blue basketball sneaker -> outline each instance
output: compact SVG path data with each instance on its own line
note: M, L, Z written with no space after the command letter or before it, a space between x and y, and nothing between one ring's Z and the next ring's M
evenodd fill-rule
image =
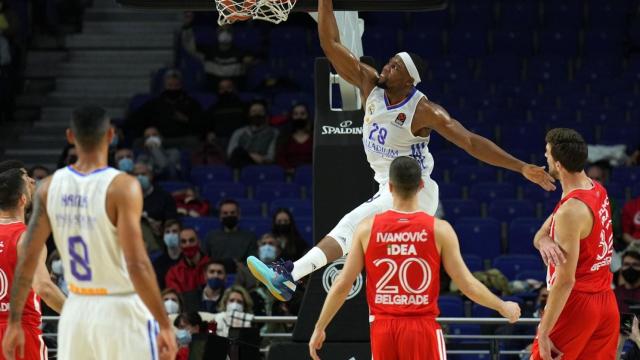
M247 259L247 266L256 279L263 283L275 298L281 301L289 301L292 297L296 289L296 284L291 275L291 271L293 270L293 263L289 261L278 260L269 265L264 264L261 260L253 256L249 256Z

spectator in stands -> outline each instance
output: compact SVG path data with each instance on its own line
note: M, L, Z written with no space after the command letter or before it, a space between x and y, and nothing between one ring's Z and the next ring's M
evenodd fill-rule
M166 311L169 315L182 313L184 311L184 307L182 298L176 290L169 288L163 290L161 294L164 305Z
M632 152L627 161L627 165L632 166L636 166L640 165L640 147L637 148L637 149Z
M235 272L236 268L235 261L244 262L249 255L255 255L256 251L256 238L254 233L239 228L238 224L241 214L241 210L237 202L228 198L220 203L219 216L223 229L210 231L206 238L206 246L211 257L217 259L222 259L230 272Z
M205 329L205 325L200 315L196 312L190 312L186 313L182 312L174 321L174 326L178 329L176 332L176 337L179 348L176 356L176 360L188 360L190 352L189 344L191 343L193 337L197 336Z
M169 219L177 219L176 205L171 195L160 188L153 185L153 174L149 165L142 162L137 162L134 167L134 174L138 179L141 185L144 197L142 220L143 235L148 251L153 252L162 249L160 242L164 222Z
M258 240L257 244L258 252L258 256L263 263L269 264L276 260L280 258L282 251L279 241L270 233L266 233Z
M168 271L171 267L178 263L181 253L179 235L182 229L181 223L175 219L167 219L164 224L164 232L163 239L165 247L161 255L153 261L153 265L160 289L165 288L165 278Z
M114 161L118 169L125 172L130 174L133 173L134 167L134 154L132 150L128 148L120 148L115 152L114 157Z
M609 172L610 174L611 167L607 161L599 161L589 165L586 172L587 176L603 185L605 185L609 177Z
M184 228L180 233L180 247L182 255L178 263L171 267L167 273L165 280L166 286L174 289L180 293L188 292L196 289L205 284L204 275L204 269L209 261L208 257L201 252L199 240L196 231L191 228Z
M58 169L75 163L78 159L77 154L75 147L75 145L71 144L67 144L63 150L59 158L57 163L57 167Z
M205 275L206 284L200 293L202 301L201 302L200 311L212 313L216 313L220 301L226 287L227 279L227 275L224 263L217 260L211 260L205 268Z
M312 160L313 140L313 134L307 106L303 104L298 104L293 107L291 111L290 126L290 130L286 132L280 141L277 158L279 163L288 173L293 173L296 167L306 164L310 164Z
M278 130L268 125L267 120L267 110L266 103L262 101L254 101L249 107L248 113L249 125L236 130L231 137L227 150L230 166L237 168L252 164L265 164L272 163L275 159L275 152L276 142L278 135Z
M637 315L632 322L631 332L628 334L622 334L621 339L627 338L633 342L632 346L621 358L619 353L616 359L627 360L635 360L640 359L640 323L638 320Z
M234 46L233 41L233 36L230 27L220 27L217 36L217 48L205 48L199 49L204 55L204 67L207 78L207 86L212 89L216 88L217 82L221 79L232 79L237 83L244 83L245 67L252 62L252 58L243 51Z
M202 62L204 59L202 54L198 53L196 47L195 38L193 32L194 12L190 11L185 11L183 14L183 22L181 27L179 30L179 36L182 48L185 52Z
M300 234L296 226L294 218L290 211L288 209L280 208L273 214L272 231L273 234L279 242L282 249L282 256L287 259L294 261L303 256L309 249L307 244Z
M225 152L217 137L215 132L209 131L205 134L203 143L192 154L191 161L192 165L213 165L224 164L226 160Z
M230 79L223 79L218 83L217 94L218 99L216 103L211 105L205 114L205 126L207 130L213 131L220 140L223 146L227 144L230 138L235 131L240 128L247 125L246 112L246 105L239 96L237 92L235 83Z
M182 216L195 217L208 216L210 211L210 205L207 201L199 197L194 187L190 187L182 191L174 194L174 198L176 202L177 210L178 214Z
M167 141L171 140L176 143L187 141L193 136L202 132L201 124L202 110L200 104L183 89L182 76L178 70L168 70L164 76L164 89L160 95L152 99L146 103L129 118L125 126L134 138L142 135L144 129L150 126L155 126L161 134L165 135Z
M50 170L46 167L41 165L35 165L28 171L28 175L38 183L41 180L45 178L51 174Z
M638 197L628 201L624 206L622 210L622 223L623 241L627 244L629 244L640 241L640 195Z
M622 265L619 271L615 273L614 277L615 293L619 309L623 313L629 313L631 305L640 305L640 244L634 243L625 250L622 255Z
M135 147L139 154L137 160L151 165L153 169L154 173L157 178L168 179L178 179L180 172L180 162L181 158L180 151L175 148L168 148L163 145L163 136L155 126L149 126L144 131L143 138L136 141Z
M20 34L20 20L16 14L8 5L6 0L0 0L0 124L11 119L14 108L19 73L26 49L25 39Z
M228 332L231 327L242 328L251 327L251 322L253 319L253 303L251 298L246 289L240 286L234 285L225 291L218 307L219 313L215 314L214 318L217 324L216 335L223 337L228 337Z

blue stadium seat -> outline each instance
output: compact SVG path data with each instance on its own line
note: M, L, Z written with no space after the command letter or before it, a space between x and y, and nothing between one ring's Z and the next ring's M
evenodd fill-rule
M183 190L194 186L191 183L183 181L160 181L156 184L165 191L171 193L176 191Z
M455 183L448 183L438 182L439 194L440 199L457 199L462 197L462 191L461 186Z
M524 0L516 0L518 1L511 0L511 1L500 2L500 16L498 19L497 24L498 28L505 29L509 29L528 30L536 27L538 23L538 4L535 2Z
M207 234L211 231L219 229L221 227L220 220L215 217L182 217L181 221L184 228L192 228L196 231L201 242L204 242Z
M311 201L307 200L295 199L279 199L274 201L270 205L270 214L273 214L277 209L281 208L285 208L289 210L296 217L312 217L312 205Z
M260 217L240 217L239 224L239 228L252 232L259 238L266 233L271 232L272 224L271 219L264 218Z
M430 63L431 72L434 80L439 81L449 81L453 82L458 81L468 81L473 77L466 58L460 57L448 56L434 61Z
M589 28L623 28L627 22L629 7L622 1L619 3L613 3L606 1L589 0L588 3L589 14L588 19Z
M517 125L515 126L503 126L502 129L501 140L502 146L508 149L514 148L532 151L538 151L543 152L545 147L544 135L545 134L541 126L521 125Z
M471 316L474 317L486 318L493 317L499 317L499 315L496 311L483 306L478 304L473 304L471 312Z
M484 262L483 259L476 255L470 254L466 254L462 256L463 260L467 267L471 272L481 271L485 270Z
M242 50L246 51L251 54L258 52L263 48L265 40L263 32L260 29L252 27L234 27L233 42L235 46Z
M238 201L238 205L242 216L255 217L260 217L263 215L262 210L262 202L255 200L238 198L233 200Z
M514 55L501 54L484 57L482 60L480 77L489 80L496 80L509 79L518 80L522 78L522 59Z
M449 94L455 97L464 97L469 99L473 97L484 96L483 94L487 94L491 92L491 85L488 81L484 80L471 80L461 84L455 83L449 90ZM467 109L469 104L464 104ZM465 121L468 119L465 118L461 121Z
M464 304L462 298L459 296L443 295L438 298L438 306L440 310L440 317L460 317L464 316Z
M513 254L525 254L532 255L537 254L537 251L533 245L533 239L535 235L540 228L543 222L542 220L535 218L518 218L513 220L512 220L509 226L508 237L508 246L507 244L508 253Z
M539 56L532 58L528 61L527 72L527 79L542 82L556 81L560 80L560 81L568 79L568 62L566 57L554 55L546 55L544 56Z
M202 186L206 183L215 182L231 182L233 179L232 169L224 165L206 165L204 166L194 166L191 170L191 181L198 186Z
M516 278L516 274L523 271L538 271L543 270L544 264L540 256L530 255L503 255L495 258L493 261L493 267L499 269L509 280L513 280Z
M557 124L561 122L574 125L577 121L578 112L574 109L569 108L567 109L539 109L532 112L532 118L534 123L541 124Z
M217 102L217 97L215 94L203 92L191 92L189 95L197 101L203 109L207 109L212 105Z
M143 93L139 94L135 94L131 99L128 106L129 112L134 112L138 110L147 102L153 98L154 97L150 94L146 93Z
M201 196L207 200L208 200L210 204L218 204L222 200L229 198L233 199L242 198L246 198L247 192L245 185L243 184L227 182L223 182L217 183L208 183L204 185L201 190Z
M411 28L408 33L425 29L440 31L448 27L450 19L450 15L448 11L430 11L426 12L413 12L409 13L411 21Z
M523 281L525 280L532 279L537 280L542 282L546 281L546 271L544 270L526 270L520 272L516 274L515 280L519 280Z
M297 184L305 187L309 190L312 186L312 165L303 165L296 168L294 176L293 182Z
M448 326L449 331L447 332L451 335L477 335L482 333L480 325L472 324L452 324ZM453 343L476 344L483 344L482 348L487 348L488 344L486 340L466 339L449 339ZM474 354L474 357L468 358L464 358L464 360L475 359L480 359L475 356L479 356ZM488 354L486 359L489 359ZM451 357L447 357L448 359Z
M611 180L625 186L632 186L636 184L640 183L640 167L619 167L613 169Z
M487 33L482 31L478 31L474 29L466 28L461 29L455 29L449 33L449 40L448 53L452 55L475 57L484 56L487 52Z
M266 182L282 182L285 180L285 176L283 168L277 165L250 165L243 168L241 172L240 177L241 182L247 185L254 186Z
M364 33L362 39L364 48L367 49L367 54L375 58L379 65L383 65L388 61L391 55L398 52L398 29L390 29L383 26L376 27L369 27Z
M578 53L578 33L577 29L571 28L565 28L539 32L538 36L539 40L539 52L544 55L562 55L570 57L576 56Z
M477 164L477 160L470 156L470 155L459 149L452 149L440 151L434 154L434 158L437 164L436 166L440 167L444 169L452 169L459 166L466 165L473 165Z
M295 48L297 53L306 53L308 42L307 33L303 27L287 26L279 26L270 29L269 40L269 58L287 57L291 53L291 49Z
M480 206L478 202L474 200L452 199L443 199L442 204L445 214L444 218L451 223L455 223L459 218L466 217L476 217L480 216Z
M508 198L513 198L515 195L515 190L513 185L507 183L487 182L477 183L471 186L470 195L471 198L481 202L489 203L497 199Z
M271 65L264 63L262 64L252 65L247 71L247 88L252 91L254 91L260 87L265 81L273 79L277 79L283 75L283 70L273 68Z
M386 13L370 12L366 12L361 15L368 27L369 26L386 26L392 28L404 28L407 23L407 13Z
M410 31L404 33L403 42L403 48L427 58L440 57L444 54L443 45L443 36L442 29L429 29L421 28ZM428 42L431 46L426 47L423 45Z
M519 81L522 77L521 75L518 79L510 81L502 81L496 85L496 95L506 97L521 99L529 99L534 98L539 95L538 92L537 84L531 82L527 82Z
M193 25L193 33L194 39L196 46L201 47L215 47L217 44L217 35L215 26L203 25Z
M254 193L254 198L255 198L261 201L269 203L275 200L283 198L300 198L301 193L299 185L291 183L277 182L269 182L256 185Z
M633 198L640 197L640 183L637 183L631 187L631 197Z
M299 217L295 219L297 228L301 235L309 246L314 246L313 238L313 234L312 217Z
M555 198L557 199L551 198L547 198L549 199L544 200L543 205L542 217L546 219L548 217L552 214L555 208L559 202L561 198Z
M610 79L614 79L620 75L622 71L622 56L611 56L613 52L600 49L596 49L596 54L606 53L606 56L593 56L587 57L582 60L580 66L575 70L574 78L579 82L592 82L599 84L595 87L600 87L600 81L604 82ZM590 34L594 36L599 34Z
M584 5L582 0L565 0L560 2L553 0L545 0L543 4L544 4L543 24L548 28L565 28L567 27L576 29L580 27L583 21Z
M488 218L461 218L455 224L455 228L458 234L461 250L464 255L468 253L477 255L485 259L493 259L501 253L501 235L500 224L497 220Z
M626 197L626 190L625 186L621 185L621 184L613 182L608 182L610 183L603 184L606 190L608 195L610 198L619 199L625 199Z
M487 182L496 181L497 178L496 173L496 169L493 167L480 165L476 166L470 165L472 166L461 166L456 168L451 175L451 180L464 186L468 186L480 182Z
M491 25L494 19L493 12L493 4L489 1L468 1L456 7L454 19L454 27L457 28L481 30L485 29Z
M535 206L530 200L504 199L496 199L489 205L488 212L489 216L508 223L516 218L523 217L535 217Z
M629 124L622 126L611 126L603 127L602 130L599 142L604 145L611 145L622 144L627 145L627 149L637 149L640 144L640 126Z

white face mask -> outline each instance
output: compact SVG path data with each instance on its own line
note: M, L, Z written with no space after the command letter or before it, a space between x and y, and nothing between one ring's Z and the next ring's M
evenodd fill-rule
M244 312L244 308L242 304L235 302L229 302L226 307L226 311L230 313L234 311L239 312Z
M63 274L63 270L62 261L60 260L53 260L51 264L51 268L53 273L59 276Z
M179 311L179 304L173 300L169 299L168 299L164 301L164 303L165 309L168 314L177 314Z

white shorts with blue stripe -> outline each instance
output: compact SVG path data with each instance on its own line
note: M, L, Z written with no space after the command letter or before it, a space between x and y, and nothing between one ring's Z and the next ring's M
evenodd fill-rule
M88 360L147 359L158 360L157 337L159 327L144 304L137 295L115 296L85 296L71 294L64 305L59 324L58 333L58 360L72 360L79 359Z

